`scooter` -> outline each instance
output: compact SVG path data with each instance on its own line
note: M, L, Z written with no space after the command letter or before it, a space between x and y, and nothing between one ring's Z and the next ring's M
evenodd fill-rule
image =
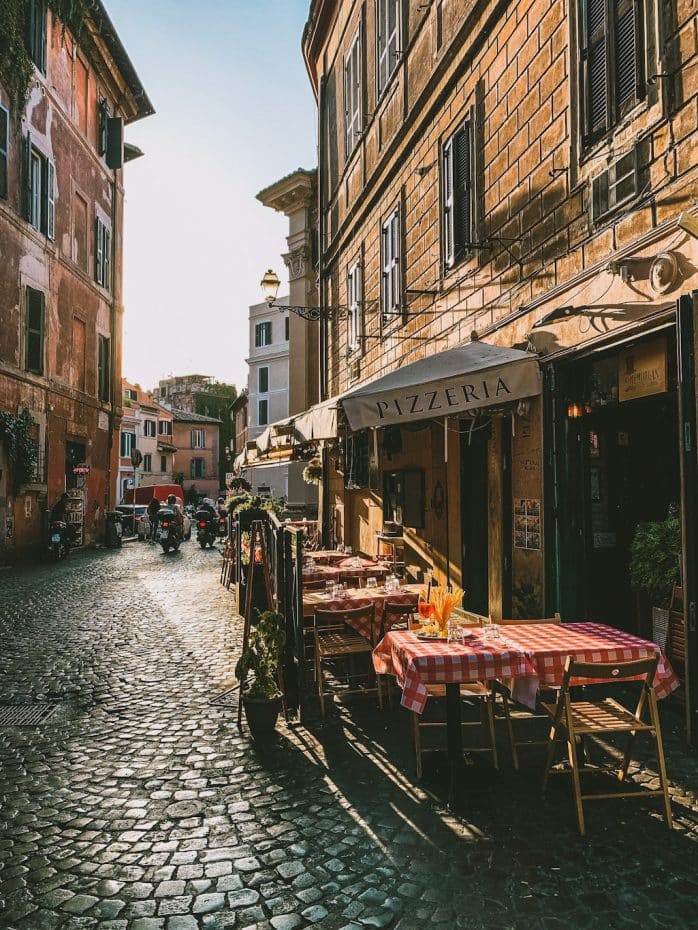
M60 561L68 557L70 553L70 536L68 527L66 523L62 521L51 521L49 524L48 549L52 557L56 561Z
M157 538L164 552L167 553L171 550L178 551L182 538L180 527L175 518L175 512L170 508L162 506L158 512L158 523Z
M228 524L227 515L219 510L218 514L217 533L219 538L223 538L227 537L228 533Z
M212 548L217 537L217 527L214 523L214 516L209 510L200 510L196 512L197 532L197 540L201 548L205 549L208 543Z

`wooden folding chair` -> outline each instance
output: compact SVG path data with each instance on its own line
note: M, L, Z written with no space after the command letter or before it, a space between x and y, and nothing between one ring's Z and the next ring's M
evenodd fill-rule
M379 707L383 708L383 700L380 676L374 674L372 662L374 617L375 613L374 604L344 610L316 610L314 617L315 621L314 634L316 679L320 698L321 714L325 717L325 705L326 695L339 694L343 696L351 694L377 692ZM375 677L375 687L352 688L352 679L367 676L357 675L351 667L347 677L350 687L336 692L326 691L326 684L323 674L323 665L329 661L348 660L352 666L356 656L367 655L370 665L368 678ZM365 624L371 631L371 639L366 639L350 625L352 621Z
M518 772L519 768L518 749L539 745L547 745L547 740L516 740L511 714L511 694L510 683L498 680L491 681L493 694L499 695L501 699L511 747L513 768ZM544 624L558 624L562 623L560 613L555 613L553 617L540 619L500 619L495 622L500 626L513 627L519 625ZM545 714L530 714L529 719L536 720L547 719Z
M411 624L418 605L418 598L416 595L408 601L404 602L396 602L386 601L383 609L380 639L387 632L391 630L408 630L412 628Z
M548 743L548 750L542 788L545 794L559 734L565 732L570 769L572 774L578 824L581 835L585 833L583 801L607 799L616 797L629 798L663 797L665 817L668 827L673 826L662 739L653 684L659 658L658 654L650 658L630 662L613 664L576 662L572 655L567 658L562 686L556 704L542 704L545 711L553 720ZM577 744L589 736L625 732L629 734L621 767L616 773L618 781L625 782L637 733L646 732L655 740L660 784L660 789L582 794L579 773L604 771L598 767L579 763ZM611 697L598 701L572 701L570 694L571 682L579 679L606 682L626 680L644 676L636 710L633 714ZM649 723L643 720L645 705L649 706Z
M303 581L302 583L304 593L305 592L326 591L327 579L320 578L322 579Z

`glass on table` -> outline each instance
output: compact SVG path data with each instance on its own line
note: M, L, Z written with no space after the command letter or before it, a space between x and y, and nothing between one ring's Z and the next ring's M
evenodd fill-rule
M325 592L328 597L334 596L336 588L336 583L332 580L327 580L325 586Z
M366 577L366 589L377 589L377 578L373 576Z
M429 621L435 619L435 607L424 595L420 593L418 603L418 611L423 621Z

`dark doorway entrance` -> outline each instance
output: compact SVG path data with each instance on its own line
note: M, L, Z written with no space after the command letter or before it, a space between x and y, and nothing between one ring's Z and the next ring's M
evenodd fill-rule
M82 443L68 441L66 444L66 488L69 489L81 488L84 484L84 478L77 476L73 473L73 469L77 466L85 463L86 459L86 446Z
M475 423L463 426L461 436L462 570L465 608L479 614L489 615L489 588L488 529L489 496L488 483L488 441L491 433L489 421L475 421Z
M677 515L681 497L675 336L673 330L627 346L561 366L557 373L557 452L557 560L559 607L565 619L596 620L643 636L651 635L647 618L638 613L638 598L631 588L629 575L630 547L638 524L666 519L670 511ZM641 351L643 346L666 348L666 390L635 398L623 398L622 376L634 347Z

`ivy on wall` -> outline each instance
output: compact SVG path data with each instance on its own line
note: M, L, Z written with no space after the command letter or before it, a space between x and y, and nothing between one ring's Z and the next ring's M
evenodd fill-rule
M15 490L32 480L37 464L37 448L35 438L36 423L27 408L18 413L0 412L0 438L6 443L8 456L12 470ZM0 6L6 1L0 0Z
M31 0L0 0L0 82L8 93L14 121L17 126L26 106L34 66L27 47L27 25ZM75 37L79 39L86 16L95 5L93 0L47 0L47 5L63 24Z

